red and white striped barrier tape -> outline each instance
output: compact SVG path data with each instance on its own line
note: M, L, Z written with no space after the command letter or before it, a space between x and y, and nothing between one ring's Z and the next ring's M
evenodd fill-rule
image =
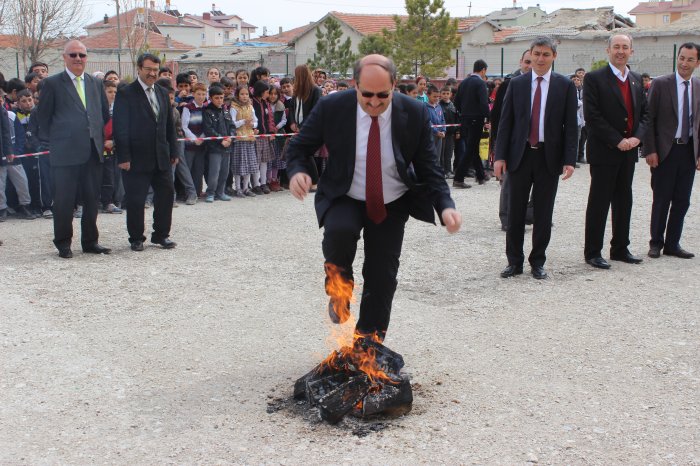
M211 137L191 138L179 138L176 140L187 142L210 141L229 139L237 139L262 138L273 139L279 137L292 137L297 133L276 133L274 134L262 134L246 136ZM29 153L25 154L15 155L14 158L24 158L37 156L48 155L50 151L42 151L44 152ZM432 127L444 128L445 127L457 127L462 126L459 124L447 124L443 125L432 125ZM7 160L7 157L2 157L2 160Z

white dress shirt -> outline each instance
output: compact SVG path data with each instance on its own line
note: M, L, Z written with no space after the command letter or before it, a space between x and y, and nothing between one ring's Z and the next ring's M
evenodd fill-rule
M684 101L683 103L685 89L685 85L683 84L685 80L676 72L676 77L678 100L678 124L675 136L676 139L681 138L682 126L682 120L688 116L683 115ZM688 87L689 104L690 116L693 117L692 111L693 109L692 76L688 81L689 82ZM690 136L693 136L693 125L689 123L689 132ZM690 120L691 123L694 120Z
M545 142L544 138L545 116L545 112L548 93L549 84L552 72L551 67L543 77L543 79L540 84L541 95L540 104L539 127L539 131L538 142ZM532 74L531 89L531 113L534 106L534 100L538 82L537 80L538 76L533 70Z
M154 110L159 110L160 105L156 96L155 91L154 85L150 86L143 82L140 77L136 78L143 89L152 107L155 105L156 109ZM153 94L149 94L149 92L152 93ZM150 87L150 91L148 90Z
M77 92L77 87L78 83L77 83L76 79L78 76L74 74L67 68L66 67L66 72L71 79L72 82L75 87L76 85L76 90ZM80 86L82 87L83 95L86 96L85 87L85 77L84 73L80 75Z
M387 204L399 198L408 191L408 188L400 177L396 165L392 142L392 127L391 123L392 103L378 118L380 138L382 176L382 183L384 203ZM354 173L350 189L347 194L351 198L362 201L366 201L366 169L368 138L372 119L358 103L356 117L356 155Z
M629 75L629 70L625 65L625 69L624 74L617 68L610 63L609 64L609 65L612 71L617 78L624 83L627 79Z

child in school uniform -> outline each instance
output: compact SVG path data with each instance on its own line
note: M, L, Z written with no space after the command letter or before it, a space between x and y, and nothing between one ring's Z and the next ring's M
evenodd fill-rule
M233 146L233 154L231 158L231 169L236 187L235 196L240 198L257 196L249 189L250 177L260 170L257 156L254 136L257 132L258 122L250 98L248 86L245 84L237 86L230 111L236 131L237 138Z
M212 85L209 90L210 103L203 112L203 130L206 137L221 137L225 139L207 141L209 161L205 202L211 203L215 200L228 201L232 199L224 191L229 168L232 124L232 116L224 107L224 91L222 87Z
M203 137L202 114L204 108L206 104L207 90L206 86L202 83L197 83L192 86L194 99L189 103L182 107L182 125L184 133L188 139L194 139ZM187 141L185 148L185 158L193 180L198 197L202 195L202 190L204 170L204 164L206 153L206 147L202 141Z
M442 145L445 134L445 120L442 108L439 103L440 93L437 87L432 84L427 87L427 93L428 101L425 105L427 106L432 128L433 139L437 154L441 156L442 150Z
M273 148L275 152L275 158L268 164L269 176L269 187L272 192L276 192L283 191L279 179L279 170L286 170L286 161L282 158L283 149L286 137L282 136L278 136L273 141ZM270 88L268 99L272 108L276 133L281 134L285 133L285 127L287 123L286 107L280 98L280 91L275 85Z
M265 81L259 80L253 85L254 93L252 101L255 113L258 123L258 134L275 134L276 130L272 108L268 100L269 92L269 86ZM260 184L255 186L252 190L257 194L268 194L271 192L267 183L267 173L268 163L275 159L275 154L273 144L273 139L261 137L256 139L256 150L259 166L259 180Z

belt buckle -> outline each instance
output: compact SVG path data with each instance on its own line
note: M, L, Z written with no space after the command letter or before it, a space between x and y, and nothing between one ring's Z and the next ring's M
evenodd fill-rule
M533 150L537 150L541 149L541 146L539 142L538 144L533 146L534 145L529 145L530 149Z
M682 140L682 138L675 138L673 142L678 145L683 145L687 144L687 142Z

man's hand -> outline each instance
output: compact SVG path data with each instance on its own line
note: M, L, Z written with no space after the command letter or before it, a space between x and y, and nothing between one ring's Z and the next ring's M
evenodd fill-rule
M176 157L176 158L171 159L171 164L172 166L176 166L179 163L180 159Z
M106 140L104 143L104 148L107 150L112 150L114 146L114 144L113 140Z
M443 132L438 132L437 135L437 137L443 139L441 138L445 138L445 133Z
M450 234L456 233L460 229L462 221L461 213L452 208L448 208L443 210L441 214L442 222L444 223L445 227Z
M299 133L299 128L297 124L296 123L292 123L290 126L293 132L297 133L298 131Z
M491 126L491 125L490 121L489 123L485 123L484 125L484 129L489 130L490 130Z
M496 160L494 164L494 174L496 178L500 180L505 172L507 167L506 168L506 164L505 160Z
M658 166L659 162L658 153L650 153L645 157L647 165L648 165L652 168L656 168Z
M223 139L221 143L223 147L227 148L230 147L231 143L231 138L229 137L224 139Z
M697 163L696 169L699 171L700 171L700 158Z
M202 145L204 141L197 139L199 140L195 140L194 143L197 147L198 146Z
M618 143L617 148L621 151L627 151L631 148L630 145L629 140L625 138L624 138Z
M312 181L310 176L306 173L298 172L291 178L289 188L294 197L299 200L303 200L309 192L312 185Z
M641 142L638 138L634 137L630 137L632 138L628 138L627 140L629 144L629 149L632 149L638 146Z
M126 162L118 164L118 167L123 170L128 171L130 170L130 162Z
M562 180L566 180L572 176L576 167L569 165L565 165L563 168L563 176Z
M8 162L11 163L16 158L14 154L8 154L6 157Z

